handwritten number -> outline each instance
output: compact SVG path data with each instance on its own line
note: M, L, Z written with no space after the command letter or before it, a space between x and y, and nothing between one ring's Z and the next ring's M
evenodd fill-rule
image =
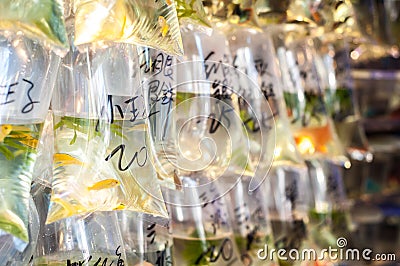
M224 261L228 261L232 259L233 255L233 246L232 242L229 238L225 238L222 242L219 248L215 245L212 245L207 248L198 258L195 262L196 265L200 264L205 257L209 257L209 261L213 263L217 261L221 256ZM218 249L216 253L216 249Z
M26 79L22 79L22 81L26 83L30 86L27 91L26 94L27 99L28 97L28 102L20 111L24 114L31 112L33 109L35 104L39 103L39 101L34 101L32 98L31 94L33 87L34 89L34 84L30 81ZM15 100L13 99L9 99L10 96L16 92L13 88L14 87L18 85L19 85L19 81L8 85L0 86L0 88L6 88L5 92L1 92L0 95L5 95L4 100L0 102L0 105L4 105L9 104L15 102Z
M27 96L29 100L29 103L25 105L22 109L22 113L28 113L32 111L35 103L39 103L39 101L33 101L30 94L32 89L34 88L34 84L31 82L25 79L22 80L30 85L30 87L27 92Z
M124 154L126 146L123 144L121 144L115 148L111 153L111 154L106 157L105 160L108 161L117 153L120 152L118 162L118 169L121 171L125 171L129 169L129 168L133 163L135 160L139 167L143 167L146 164L148 155L147 152L147 148L144 146L138 151L135 152L134 155L129 163L124 168L122 165L122 161ZM139 161L139 157L138 157L143 151L145 156L143 160L144 161Z

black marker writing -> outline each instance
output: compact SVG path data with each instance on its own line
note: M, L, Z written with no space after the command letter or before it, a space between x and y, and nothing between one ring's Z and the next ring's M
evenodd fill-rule
M147 150L148 149L144 146L138 151L135 152L132 158L128 164L124 167L122 166L122 162L126 146L123 144L121 144L115 148L104 160L109 161L116 153L121 152L119 153L118 164L118 168L120 171L124 171L128 170L131 165L136 161L136 162L139 167L143 167L146 164L148 155ZM142 159L138 159L141 154L144 154L140 157L142 157Z
M120 266L125 266L124 261L121 257L122 255L120 251L119 253L120 246L118 246L115 252L115 255L118 256L116 263L115 265L114 263L115 261L108 258L107 257L103 259L100 257L95 261L93 265L96 266L113 266L111 265ZM80 266L87 265L93 258L94 257L90 255L87 259L81 260L82 261L72 262L69 258L67 261L67 266ZM111 260L109 264L108 263L109 260Z
M39 103L39 101L33 101L30 94L32 89L34 88L34 84L31 82L25 79L22 80L30 85L30 87L27 92L27 96L29 100L29 103L24 106L21 111L23 112L21 113L28 113L32 111L35 103Z
M20 84L19 82L15 82L7 85L0 85L0 89L4 88L6 90L1 92L0 91L0 95L6 96L0 101L0 105L6 105L15 102L15 99L11 99L12 95L16 93L16 87ZM28 102L23 108L22 106L21 112L24 114L31 112L34 108L34 104L39 103L39 101L34 101L32 98L31 94L34 87L34 84L30 81L26 79L22 79L22 81L28 85L29 85L29 87L26 92L26 96L28 100Z
M209 257L209 262L213 263L217 261L221 256L224 261L228 261L232 259L234 250L233 249L233 244L231 240L227 238L225 238L222 242L220 246L218 248L216 245L212 245L207 248L198 258L195 262L196 265L200 264L203 260Z
M19 84L18 83L18 82L3 86L0 85L0 88L6 88L6 92L1 92L0 95L5 95L5 97L4 101L2 101L1 100L0 105L3 105L11 103L15 101L16 100L9 100L9 96L15 93L15 91L11 89Z

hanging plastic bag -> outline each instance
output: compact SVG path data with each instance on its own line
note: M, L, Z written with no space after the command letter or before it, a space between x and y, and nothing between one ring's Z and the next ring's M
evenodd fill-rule
M207 31L207 29L211 29L212 26L210 22L207 17L203 4L201 0L175 0L175 3L178 17L180 24L189 24L196 27L197 30Z
M109 41L132 43L156 48L171 54L183 55L183 50L178 20L175 5L169 0L150 0L146 1L140 0L113 0L109 1L91 0L77 0L74 2L75 24L75 45L89 44L89 43Z
M144 82L142 86L148 109L148 123L150 130L149 139L151 143L151 159L158 176L158 180L162 186L172 189L180 189L180 182L177 176L177 169L176 165L178 149L176 127L174 112L176 104L178 70L176 64L177 58L155 49L144 47L138 47L140 69Z
M110 126L102 109L107 103L107 96L105 76L101 68L101 62L97 62L93 59L98 57L96 51L88 51L81 53L73 46L70 52L63 59L58 76L58 83L52 101L52 108L54 112L54 145L52 192L50 205L46 223L50 223L68 217L80 214L89 214L95 211L103 211L112 210L118 206L117 189L122 184L111 166L105 163L106 151L109 143L110 133Z
M20 35L0 36L0 89L1 93L0 102L0 166L2 173L0 180L0 230L9 233L25 242L29 241L28 227L29 209L29 201L33 169L37 156L37 146L42 131L43 123L48 110L55 76L51 75L51 71L57 71L59 64L59 58L54 56L37 43Z
M152 150L149 141L149 131L145 100L140 84L141 78L136 47L129 44L114 44L105 50L99 58L104 59L102 66L103 71L107 76L106 83L108 94L108 102L106 112L110 122L111 135L110 142L105 159L118 175L121 183L118 193L119 204L115 209L122 210L127 210L144 213L160 217L167 218L168 216L161 192L155 169L152 163L151 156Z
M57 51L65 50L68 46L68 42L66 30L63 18L63 4L62 0L40 0L36 1L26 0L4 0L0 2L0 31L9 31L16 32L21 31L26 34L26 36L36 39L53 48Z

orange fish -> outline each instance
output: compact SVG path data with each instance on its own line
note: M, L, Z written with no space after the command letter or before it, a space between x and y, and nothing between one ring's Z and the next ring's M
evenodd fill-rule
M162 36L165 37L169 29L169 27L166 20L164 16L159 16L158 18L158 22L159 24L162 28Z
M53 159L55 163L57 166L74 165L79 165L83 166L84 164L83 162L76 158L68 154L62 153L56 153L55 155L54 153Z
M102 180L98 182L87 188L89 189L87 190L96 190L109 189L117 186L121 184L120 183L118 180L114 179L104 179L106 180Z
M38 140L33 138L25 140L20 140L19 142L31 148L36 149L38 145Z
M0 133L0 142L3 142L6 137L11 133L12 129L12 125L6 124L2 125L1 124Z
M124 210L126 208L125 204L121 203L118 205L118 206L113 209L114 210Z

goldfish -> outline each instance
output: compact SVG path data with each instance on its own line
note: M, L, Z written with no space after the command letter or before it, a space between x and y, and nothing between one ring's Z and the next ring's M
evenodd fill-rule
M114 210L124 210L126 207L126 205L122 203L121 202L118 206L113 209Z
M166 20L164 16L159 16L158 18L158 22L159 24L162 28L162 36L165 37L169 29L169 27Z
M36 149L38 144L38 140L34 138L30 135L26 133L20 133L23 132L29 132L32 130L27 127L23 126L11 125L2 125L0 131L0 142L3 142L6 137L21 139L17 141L21 142L20 143L32 148Z
M33 138L25 140L20 140L19 142L31 148L36 149L38 145L38 140Z
M51 200L53 202L60 205L63 209L65 209L68 213L69 214L73 213L74 209L75 209L72 204L71 204L64 200L60 198L52 197Z
M55 153L53 157L54 161L58 166L73 165L79 165L83 166L84 164L83 162L76 158L68 154L62 153Z
M6 137L11 133L12 129L12 125L6 124L2 125L1 124L0 133L0 142L3 142Z
M87 188L89 189L87 190L99 190L112 188L121 184L120 183L118 180L114 179L104 179L106 180L102 180L98 182Z
M58 197L53 197L52 195L51 200L51 204L56 204L60 205L61 209L61 210L57 211L57 213L52 215L53 216L47 218L46 223L47 224L49 224L63 218L71 216L74 214L79 213L84 213L85 209L82 205L78 204L74 204L68 201Z

